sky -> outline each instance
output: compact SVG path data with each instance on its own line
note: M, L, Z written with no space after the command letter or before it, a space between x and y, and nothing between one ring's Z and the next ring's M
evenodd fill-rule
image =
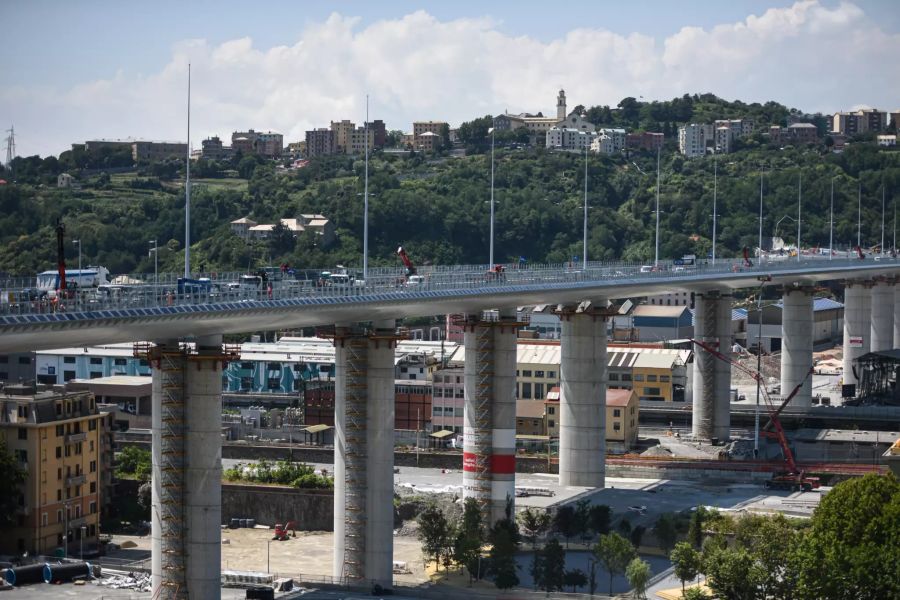
M0 0L5 58L0 69L0 127L15 126L17 155L56 154L83 140L131 138L184 141L187 137L187 64L191 63L191 142L198 149L203 138L217 134L227 143L233 130L273 130L285 134L285 142L303 140L306 129L328 126L331 120L365 121L367 93L371 119L383 119L389 129L411 130L413 120L446 120L453 126L477 116L520 111L554 113L557 90L565 88L570 109L576 105L616 104L626 96L663 100L689 93L711 93L748 102L774 100L805 111L829 113L861 106L900 109L900 12L897 0L572 0L560 4L530 1L376 2L357 0L330 2L195 0L190 2L110 0Z

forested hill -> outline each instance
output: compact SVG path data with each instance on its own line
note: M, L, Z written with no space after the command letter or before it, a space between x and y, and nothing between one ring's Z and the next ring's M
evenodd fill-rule
M234 165L199 164L192 200L192 261L206 270L239 270L284 262L303 268L361 265L363 208L362 160L343 157L320 158L295 171L277 172L274 164L245 156ZM102 264L115 273L153 271L148 240L160 241L160 270L179 271L183 260L183 188L176 165L150 165L137 172L83 177L81 189L56 189L54 178L31 178L31 183L0 184L0 272L27 276L55 266L54 226L59 218L67 226L67 240L81 239L84 264ZM882 185L886 188L886 240L892 240L894 200L900 190L900 153L862 143L849 145L842 154L833 154L820 147L770 147L756 134L739 151L718 157L718 256L736 256L743 246L757 246L761 166L764 170L764 235L778 234L791 244L796 238L798 175L802 170L803 208L803 245L827 245L831 180L835 180L835 243L855 243L857 227L857 189L862 185L862 245L871 247L881 239ZM397 265L396 247L403 244L416 264L483 263L488 262L490 175L489 153L460 158L444 156L387 156L376 152L370 162L370 264ZM506 147L495 152L496 260L562 262L581 255L585 156L539 149ZM591 155L588 160L589 258L644 261L653 257L656 155L643 153L607 156ZM711 248L714 158L685 159L667 145L661 159L661 257L672 258L688 253L706 256ZM248 245L230 232L229 222L245 215L262 224L302 213L320 213L330 218L337 228L337 242L326 249L312 233L295 238L281 230L271 240ZM77 247L68 243L70 265L77 259Z

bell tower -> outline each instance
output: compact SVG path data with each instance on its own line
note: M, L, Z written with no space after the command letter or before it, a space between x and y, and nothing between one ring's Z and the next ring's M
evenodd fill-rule
M565 119L567 115L566 106L566 99L564 90L560 89L557 100L557 120L561 121Z

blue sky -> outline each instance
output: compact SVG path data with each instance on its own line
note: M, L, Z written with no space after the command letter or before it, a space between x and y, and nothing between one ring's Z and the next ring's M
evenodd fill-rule
M860 105L899 103L900 10L894 0L774 0L770 1L732 0L593 2L361 2L239 2L5 1L0 4L7 58L0 72L0 124L15 124L21 153L55 153L84 137L184 138L182 92L186 61L194 63L197 117L194 138L248 127L279 130L298 140L306 128L342 118L362 119L365 92L372 94L373 116L385 118L390 128L409 129L412 120L435 118L455 123L480 114L522 110L552 110L557 86L564 86L573 104L617 103L625 95L659 98L704 91L757 102L772 99L803 109L829 111Z

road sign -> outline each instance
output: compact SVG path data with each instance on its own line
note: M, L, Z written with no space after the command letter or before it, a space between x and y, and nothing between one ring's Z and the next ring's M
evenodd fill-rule
M863 348L864 340L863 336L849 336L849 348Z

